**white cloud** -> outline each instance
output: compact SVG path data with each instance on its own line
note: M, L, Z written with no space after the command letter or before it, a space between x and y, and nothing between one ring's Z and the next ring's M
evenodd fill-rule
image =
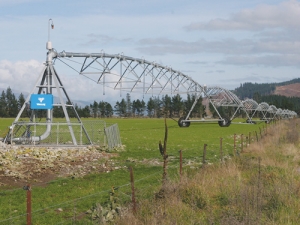
M14 89L19 91L22 92L22 90L27 90L31 90L32 86L36 81L38 77L38 76L41 72L43 66L41 62L35 60L23 61L12 62L7 60L3 60L1 61L0 62L0 87L4 89L5 89L9 86Z
M35 60L12 62L7 60L2 60L0 63L0 89L5 90L10 86L15 94L16 92L16 98L22 92L26 97L32 90L37 80L41 74L44 65L40 62ZM113 98L118 99L121 93L107 88L103 91L102 87L84 77L77 74L69 75L59 72L59 69L56 69L59 76L64 87L72 101L81 100L88 102L92 102L94 100L98 101L102 100L109 101ZM53 89L53 94L58 97L57 92ZM34 88L34 93L37 93L38 89ZM65 97L63 93L62 91L63 97ZM40 79L38 84L40 84ZM125 95L123 93L123 98Z
M227 57L223 60L218 63L229 65L227 64L238 65L246 65L259 66L276 67L274 68L283 67L287 67L292 66L300 68L300 57L299 55L289 54L285 54L281 55L275 55L255 56L241 56Z

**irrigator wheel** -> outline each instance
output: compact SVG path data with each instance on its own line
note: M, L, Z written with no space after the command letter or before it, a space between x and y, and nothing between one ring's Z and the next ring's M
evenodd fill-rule
M178 121L179 128L180 127L189 127L190 126L190 122L183 122L184 119L185 121L185 117L180 117Z
M229 127L231 123L232 122L228 119L230 118L224 117L223 119L218 121L219 126L222 127Z
M249 119L248 120L247 118L246 123L255 124L256 124L256 122Z

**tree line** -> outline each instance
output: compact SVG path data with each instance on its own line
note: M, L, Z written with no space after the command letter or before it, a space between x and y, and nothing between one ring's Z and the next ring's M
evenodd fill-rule
M0 117L16 117L19 111L23 105L25 101L24 95L21 93L17 99L9 86L6 91L2 91L0 98ZM27 116L26 115L26 111L25 110L22 116L23 117Z
M255 93L258 93L263 96L272 94L275 90L276 88L276 84L274 83L266 83L260 84L248 82L245 83L240 85L241 86L232 91L241 99L245 99L248 98L252 99Z
M300 113L300 98L298 97L289 97L277 95L260 95L262 94L255 92L253 98L257 103L266 102L270 105L273 105L277 107L277 108L286 109L294 111L299 115Z
M143 100L139 100L139 99L131 101L131 97L129 93L127 93L126 98L116 102L115 107L114 105L116 115L123 117L139 117L145 115L149 117L180 117L187 114L191 108L195 100L196 96L188 94L185 100L178 94L173 96L166 95L155 97L150 97L147 103ZM201 117L205 116L205 107L202 103L202 99L201 96L196 105L191 113L191 117Z
M145 116L158 118L161 117L179 117L187 114L191 108L197 96L188 94L186 99L183 99L179 94L172 96L167 95L155 97L151 97L146 101L143 99L138 99L132 100L130 95L128 92L126 96L119 101L117 101L113 107L109 102L104 101L94 102L84 107L81 107L74 103L74 107L79 117L107 118L115 115L121 117L141 117ZM21 109L25 101L24 95L21 93L18 98L15 95L9 86L5 92L3 89L0 99L0 117L16 117L18 113ZM202 103L202 99L201 96L196 105L191 113L190 117L202 117L206 116L205 111L205 107ZM61 106L53 107L53 116L56 118L64 117L64 113ZM31 113L30 107L28 104L20 117L30 117ZM75 112L71 107L67 107L67 112L70 117L76 117ZM36 114L41 117L45 116L45 110L37 110ZM66 105L71 105L71 102L66 102Z
M253 98L255 93L258 93L263 96L272 95L274 92L277 86L282 86L296 83L300 83L300 78L296 78L289 81L282 82L278 83L260 83L262 84L248 82L241 84L240 83L240 87L234 89L233 92L234 93L241 99L249 98Z
M187 115L195 100L196 96L188 94L184 100L179 94L171 96L167 95L154 97L150 97L147 101L139 99L132 100L129 93L123 98L112 106L109 102L104 101L94 102L84 107L81 107L76 104L74 106L79 117L108 118L113 116L126 117L140 117L147 116L152 118L169 117L174 117L178 118ZM0 98L0 117L16 117L25 101L24 95L21 93L17 98L10 87L8 87L6 91L2 91ZM264 95L259 92L255 92L252 97L257 103L266 102L270 105L275 105L277 108L293 110L300 115L300 97L290 97L275 95ZM202 99L201 96L190 115L190 117L202 118L206 116L206 106L202 104ZM56 118L63 118L64 116L63 110L61 106L53 107L53 116ZM29 105L28 104L20 117L30 117L31 113ZM71 117L76 117L75 112L71 107L67 107L68 115ZM213 107L209 104L209 110L214 118L218 116ZM232 109L223 109L221 108L219 112L222 114L231 114ZM41 117L45 116L45 110L37 110L36 114ZM70 101L65 104L71 105Z

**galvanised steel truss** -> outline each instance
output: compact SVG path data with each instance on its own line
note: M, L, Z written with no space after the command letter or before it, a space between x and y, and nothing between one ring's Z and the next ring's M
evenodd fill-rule
M210 121L217 121L220 126L229 126L232 119L222 116L219 112L218 107L226 106L243 108L241 102L235 94L223 88L217 87L204 87L187 75L170 67L164 66L160 64L142 59L125 56L121 54L112 55L104 53L76 53L63 51L57 54L57 59L70 67L78 73L103 86L103 95L107 87L115 90L131 92L136 92L153 95L174 94L190 94L196 96L194 104L187 115L179 119L178 124L182 127L190 126L190 122L203 122L203 120L190 120L189 117L200 97L207 98L214 108L220 118L216 120L205 120L205 122Z
M243 104L250 118L250 119L247 120L247 123L255 123L259 121L264 121L268 123L272 120L277 119L292 118L296 116L298 114L293 111L287 110L283 110L280 108L277 109L275 105L269 105L268 103L264 102L258 104L255 100L251 99L247 99L241 102L243 103ZM255 117L260 118L260 120L256 120L252 119Z
M103 52L99 53L82 53L66 52L55 53L54 58L65 64L74 70L79 74L86 77L94 82L103 86L103 94L105 95L106 88L109 88L120 91L120 96L123 91L128 92L136 92L153 95L176 94L189 94L197 96L190 110L186 116L180 118L178 122L180 127L189 127L191 122L216 122L222 127L228 127L237 114L242 110L245 114L247 118L246 123L254 123L253 117L256 112L262 112L262 120L269 121L279 115L273 107L268 106L266 110L263 102L261 105L250 99L242 101L233 93L225 88L217 87L207 87L200 84L187 75L170 67L164 66L158 63L148 61L144 59L135 58L119 54L108 54ZM190 116L200 97L208 99L218 116L218 119L192 120ZM233 107L235 110L231 117L220 114L220 107Z
M57 59L70 67L80 74L103 86L103 94L105 94L105 88L109 87L115 90L131 92L137 92L145 94L157 95L170 94L190 94L196 96L194 104L187 115L179 119L178 124L182 127L188 127L191 122L203 122L203 120L189 120L190 115L200 97L208 98L220 118L215 120L205 120L205 122L210 121L217 121L220 126L229 126L232 119L228 119L220 114L217 108L222 106L241 107L241 102L235 94L223 88L217 87L204 87L187 75L170 67L164 66L160 64L141 59L125 56L121 54L114 55L103 53L75 53L63 51L57 54Z
M81 75L86 77L95 82L103 86L103 94L105 94L105 87L113 88L115 90L131 92L136 92L146 94L160 95L167 94L185 94L183 93L197 94L203 92L203 87L200 85L190 77L181 72L154 62L147 61L147 60L130 57L119 54L115 55L103 53L76 53L66 52L57 53L57 59L69 66ZM82 61L75 61L76 58Z
M249 118L249 116L243 105L241 100L233 93L227 89L215 86L216 87L204 87L204 97L208 99L210 104L212 105L219 118L220 119L198 120L189 120L189 117L195 106L197 102L196 100L185 118L184 117L179 119L179 126L181 122L186 124L182 125L189 126L190 121L191 122L212 122L216 121L221 127L227 127L229 126L239 110L243 110L248 118ZM222 115L219 110L220 107L231 107L235 108L235 111L231 117L227 115ZM198 94L198 98L197 100L201 97Z

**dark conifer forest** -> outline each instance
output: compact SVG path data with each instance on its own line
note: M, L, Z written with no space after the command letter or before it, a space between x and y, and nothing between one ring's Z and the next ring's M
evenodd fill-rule
M75 103L74 106L77 112L80 117L106 118L114 116L125 117L143 117L145 116L158 118L161 117L179 117L187 114L195 100L195 96L187 94L186 96L176 95L171 96L167 95L150 97L146 102L144 99L132 99L129 93L125 97L113 103L111 103L98 99L83 107L79 106ZM280 83L263 83L261 84L248 82L240 85L241 86L231 91L234 93L242 100L249 98L254 99L257 103L266 102L270 105L274 105L278 108L291 110L300 113L300 97L289 97L273 94L277 86L282 86L295 83L300 83L300 78ZM17 98L9 86L6 90L1 92L0 99L0 117L16 117L25 101L25 96L21 93ZM200 99L189 117L196 117L201 118L206 116L205 107L202 103L202 99ZM62 107L54 107L53 112L53 116L57 118L64 117ZM28 117L30 113L29 105L27 106L20 117ZM70 108L68 108L69 117L75 117L74 111Z

